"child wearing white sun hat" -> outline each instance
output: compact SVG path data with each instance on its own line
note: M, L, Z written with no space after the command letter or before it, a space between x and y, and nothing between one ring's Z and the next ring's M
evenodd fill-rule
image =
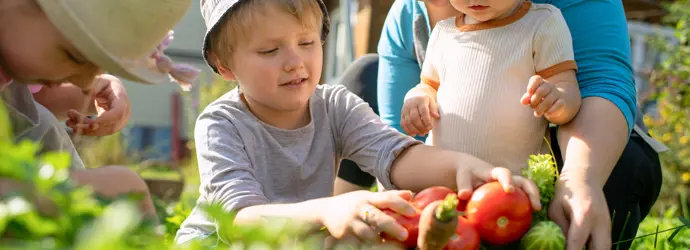
M14 141L29 140L42 144L42 151L66 151L72 154L71 176L77 184L91 185L98 194L109 197L131 192L148 193L146 185L137 174L124 167L109 167L85 170L82 162L62 126L46 108L34 101L28 86L37 84L44 87L70 83L89 92L96 76L106 73L139 83L154 84L168 82L170 77L187 89L199 73L198 69L174 63L162 53L172 38L170 30L182 19L191 4L191 0L120 0L116 1L98 0L13 0L0 2L0 98L8 111ZM21 185L0 179L0 193L8 192ZM149 197L142 202L142 209L149 215L155 218L155 210L151 201Z

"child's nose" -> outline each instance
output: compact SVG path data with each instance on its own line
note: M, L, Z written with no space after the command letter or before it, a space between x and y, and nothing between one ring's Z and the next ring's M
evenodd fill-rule
M288 72L301 68L303 64L303 60L300 54L293 50L292 50L287 53L285 62L284 67L284 71Z

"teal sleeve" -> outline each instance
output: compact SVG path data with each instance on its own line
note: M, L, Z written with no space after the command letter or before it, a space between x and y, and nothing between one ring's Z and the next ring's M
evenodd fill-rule
M382 122L391 126L400 132L404 132L400 125L400 116L405 94L413 87L420 82L420 76L421 70L414 53L412 24L415 13L415 8L416 0L396 0L390 10L384 24L378 46L379 63L377 85L377 97L379 112Z
M549 1L537 0L534 2L549 2L561 10L572 34L575 58L579 69L577 75L582 97L600 97L608 100L615 104L626 118L629 133L636 122L637 107L633 68L631 64L631 49L626 19L621 0L553 0Z

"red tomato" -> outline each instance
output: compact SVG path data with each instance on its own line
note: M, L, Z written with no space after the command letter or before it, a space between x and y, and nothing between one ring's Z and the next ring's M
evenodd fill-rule
M408 231L408 236L406 240L402 242L406 247L412 248L417 247L417 240L419 232L419 226L420 214L418 213L413 217L408 217L404 215L399 214L391 210L387 209L382 209L382 211L393 218L404 228ZM400 242L396 237L389 235L385 233L381 233L382 238L388 241L393 241Z
M526 193L520 189L510 193L506 193L498 182L491 182L481 186L474 191L471 199L467 205L467 218L472 223L482 239L492 244L502 245L513 242L519 239L528 231L532 221L532 209L530 201Z
M448 187L440 186L433 186L435 187L430 187L423 190L414 195L412 199L412 204L419 209L423 210L426 206L435 201L445 199L448 194L456 194L458 193ZM463 200L459 200L457 208L458 211L464 211L467 201Z
M467 219L462 216L458 216L458 225L456 229L456 234L450 239L448 243L444 248L444 250L476 250L480 248L481 241L479 235L472 225Z

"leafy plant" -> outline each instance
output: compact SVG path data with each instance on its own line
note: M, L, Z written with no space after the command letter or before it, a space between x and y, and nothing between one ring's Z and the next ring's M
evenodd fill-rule
M664 19L665 22L674 26L676 43L664 37L651 37L650 41L660 52L667 57L652 74L650 81L654 84L654 90L651 99L657 102L657 114L648 115L644 117L644 121L649 129L651 135L669 147L670 151L660 155L664 174L664 185L660 199L660 206L677 203L675 194L683 191L686 181L683 176L690 177L690 140L690 84L690 40L690 0L679 0L666 5L669 13Z

